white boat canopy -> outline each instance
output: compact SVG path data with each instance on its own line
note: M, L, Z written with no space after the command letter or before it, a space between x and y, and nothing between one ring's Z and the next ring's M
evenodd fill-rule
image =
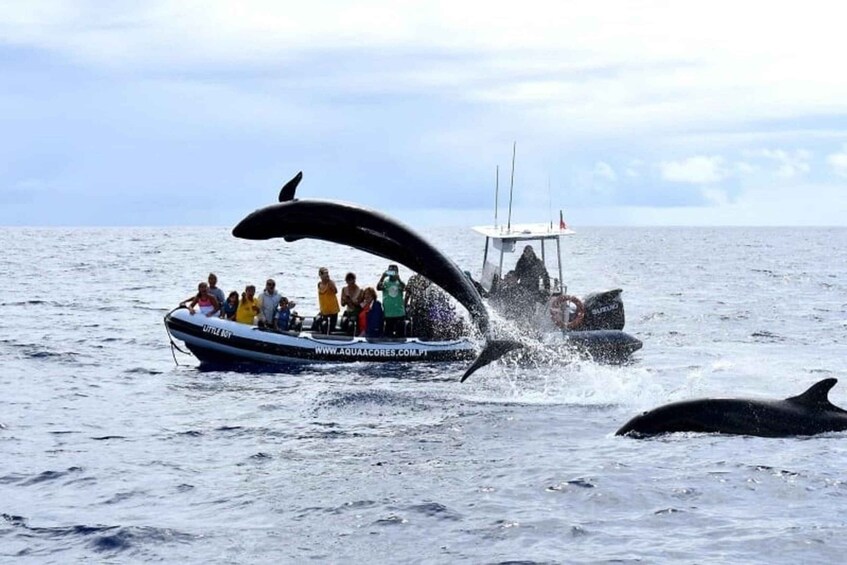
M558 273L558 280L561 287L555 290L565 293L567 288L563 285L560 237L574 235L576 232L560 223L559 225L551 223L519 224L492 226L479 226L471 228L486 238L485 245L481 283L485 289L490 290L495 276L502 277L504 254L513 252L517 242L525 242L536 241L540 242L542 261L546 262L546 256L545 241L556 240L556 254ZM489 245L492 241L494 249L499 251L499 264L496 266L488 261Z

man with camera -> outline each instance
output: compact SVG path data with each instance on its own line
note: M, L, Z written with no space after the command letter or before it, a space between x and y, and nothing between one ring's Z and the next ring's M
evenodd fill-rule
M382 291L382 305L384 314L385 326L384 337L404 337L405 316L404 295L405 283L400 279L398 266L392 263L382 275L377 285L377 290Z

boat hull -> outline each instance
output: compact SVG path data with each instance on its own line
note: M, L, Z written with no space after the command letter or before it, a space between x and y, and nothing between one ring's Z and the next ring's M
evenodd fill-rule
M468 338L439 342L422 341L415 338L401 339L379 339L345 336L314 334L310 332L277 332L217 318L207 318L197 314L192 315L185 309L178 309L165 316L165 324L172 337L180 341L203 363L255 363L265 365L290 365L327 362L448 362L473 359L478 354L476 343Z
M240 365L270 367L289 367L315 363L376 362L413 362L436 363L460 361L474 359L478 352L477 343L467 337L449 341L423 341L416 338L400 339L377 339L336 335L325 335L308 332L277 332L217 318L206 318L199 314L191 315L187 309L178 309L165 316L165 324L172 337L184 343L204 366ZM575 353L584 358L599 362L616 364L627 362L632 354L643 346L641 341L620 330L595 330L594 331L564 332L545 341L545 348L569 355Z
M561 346L576 351L579 355L597 362L613 364L625 363L630 360L632 354L642 348L643 344L640 340L625 332L618 330L590 330L564 333Z

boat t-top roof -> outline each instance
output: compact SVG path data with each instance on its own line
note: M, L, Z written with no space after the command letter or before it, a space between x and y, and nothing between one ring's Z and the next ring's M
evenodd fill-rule
M574 235L576 232L571 229L566 227L562 228L552 223L535 223L533 224L512 224L508 228L506 225L492 226L478 226L471 228L476 232L488 238L499 240L511 240L515 241L538 240L549 240L556 239L561 236L565 236Z
M483 269L481 277L481 283L486 290L490 290L495 276L502 276L503 270L504 254L515 250L516 243L526 241L541 241L541 259L546 262L546 255L545 242L555 240L555 258L561 291L566 293L566 287L562 281L562 267L560 241L559 237L574 235L575 231L565 226L563 221L558 224L550 223L518 224L491 226L478 226L471 228L477 233L485 237L485 246L483 260ZM497 264L488 265L489 247L489 241L493 242L494 249L499 252L499 260Z

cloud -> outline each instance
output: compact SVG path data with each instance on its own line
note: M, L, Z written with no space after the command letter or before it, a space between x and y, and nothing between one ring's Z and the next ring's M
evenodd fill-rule
M734 170L738 175L742 176L746 176L754 174L759 171L759 167L755 165L745 161L739 161L734 164Z
M224 212L187 218L185 222L239 214L230 198L243 190L250 207L264 203L263 186L285 180L302 167L309 182L302 188L314 196L350 198L367 205L462 209L489 207L495 167L500 166L501 188L507 185L512 140L518 140L516 203L548 206L548 185L589 205L674 207L719 210L739 200L755 183L822 182L825 169L847 179L847 146L836 150L847 132L847 78L837 73L847 37L826 6L810 5L799 11L777 10L761 1L569 3L528 0L517 10L505 0L415 3L366 0L354 4L331 0L285 5L269 0L200 0L105 3L94 0L31 0L0 3L0 112L6 135L0 142L0 187L17 198L17 183L33 177L74 194L53 217L88 218L72 206L119 190L150 199L134 222L157 222L156 199L176 192L189 200L211 195ZM0 205L0 223L18 221L19 212ZM815 155L827 155L828 168L813 169ZM768 26L760 25L762 11L768 12ZM115 206L115 215L131 212ZM396 199L398 186L407 197Z
M666 181L696 184L707 184L716 183L726 178L728 174L723 156L696 156L678 161L667 161L660 164L661 175Z
M766 182L752 187L739 198L720 205L705 207L689 207L633 209L630 217L622 219L621 223L639 223L643 225L721 225L744 226L843 226L847 208L847 200L844 196L845 190L843 185L827 183L794 184L790 186L775 186L771 183ZM803 204L798 206L797 193L805 195ZM714 195L716 202L721 196Z
M847 178L847 144L844 144L839 152L834 153L827 156L827 162L837 176Z
M725 190L713 188L704 188L702 192L704 198L714 206L724 207L730 204L729 196Z
M603 161L598 161L595 165L593 173L595 178L611 182L615 182L617 179L617 175L613 168L607 163Z
M365 87L374 91L400 89L456 95L476 103L516 105L534 125L550 127L555 118L558 131L614 131L626 126L642 130L736 123L741 120L772 119L845 109L847 84L827 69L838 68L847 39L825 8L770 12L768 26L760 26L761 11L769 5L754 1L740 5L727 0L696 4L659 2L566 4L549 0L527 0L518 11L510 2L415 3L366 0L352 4L329 1L283 5L269 0L188 2L156 0L105 7L101 2L34 0L24 3L6 3L0 10L0 35L7 43L47 49L82 64L124 72L183 72L190 69L281 71L306 59L323 59L316 66L328 86L341 93ZM381 53L355 74L325 62L341 53ZM399 55L411 64L392 66L390 59ZM721 29L721 42L714 42L715 29Z
M812 156L811 152L801 149L793 151L787 151L780 149L761 149L756 151L748 152L752 156L764 158L777 164L777 168L775 172L776 176L787 179L796 177L811 172L810 161Z

